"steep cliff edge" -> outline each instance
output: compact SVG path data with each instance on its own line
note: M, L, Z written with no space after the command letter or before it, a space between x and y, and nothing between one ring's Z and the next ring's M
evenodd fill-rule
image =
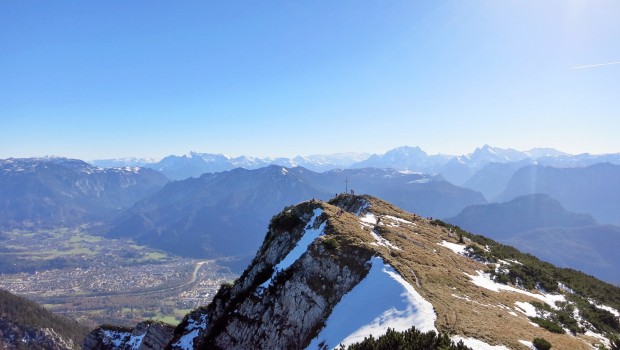
M167 343L168 349L247 349L328 348L355 343L370 335L379 336L391 328L401 332L412 327L423 331L441 331L475 349L529 349L534 338L545 338L557 349L590 349L594 346L610 346L609 339L620 332L618 321L620 297L593 298L573 277L580 274L568 271L563 276L560 270L538 260L438 221L431 221L401 210L388 203L369 196L340 195L329 202L310 201L288 208L273 218L263 244L251 264L234 284L222 287L211 304L189 314L176 328ZM118 349L139 349L142 344L135 342L131 344L118 342ZM597 285L612 294L620 295L617 288L597 281ZM555 323L562 332L551 332L548 323ZM97 349L95 340L85 349ZM553 272L551 278L536 270Z

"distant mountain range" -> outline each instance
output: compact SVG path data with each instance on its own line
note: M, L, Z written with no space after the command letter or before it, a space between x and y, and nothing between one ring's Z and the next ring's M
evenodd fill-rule
M134 167L140 167L149 166L158 162L159 160L155 158L146 158L126 157L128 158L107 159L97 160L90 162L93 165L103 168L111 168Z
M494 239L502 241L517 233L547 227L557 227L570 228L597 225L596 221L590 215L573 213L564 209L560 202L545 194L523 195L505 203L495 203L469 206L456 216L445 220L472 232L483 233Z
M481 231L507 241L526 232L564 228L602 227L598 223L620 225L620 165L600 163L586 167L562 168L529 164L533 160L529 156L542 156L537 161L579 164L612 156L575 156L570 163L563 153L547 149L535 149L527 153L484 146L467 157L447 158L443 156L428 156L421 149L402 147L391 151L382 156L372 156L363 162L351 164L349 169L337 169L319 173L300 167L269 166L250 170L239 168L225 171L204 173L201 177L172 182L164 188L168 179L156 170L139 167L99 168L79 160L56 157L0 160L0 211L3 217L0 228L76 225L94 221L106 221L105 233L115 237L132 237L144 243L182 255L200 257L250 257L259 243L259 237L271 213L309 198L329 199L347 188L385 198L410 211L428 217L452 217L468 206L486 204L484 197L478 192L451 184L440 175L426 175L409 170L420 164L431 167L448 159L442 166L446 169L457 164L483 167L465 183L488 194L497 193L496 200L507 202L524 195L545 193L560 203L552 203L550 198L542 197L524 207L537 209L529 213L522 213L517 205L524 200L513 202L507 212L521 213L518 217L507 216L500 212L485 213L491 209L496 211L505 207L489 205L483 216L475 215L477 209L471 208L461 214L463 220L469 217L470 223L457 222L470 230L479 231L477 225L488 225ZM581 216L579 225L561 225L562 221L576 216L566 211L588 214L592 217ZM223 156L212 158L211 164L230 164L230 159ZM363 165L409 169L403 170L368 168L354 168ZM206 155L195 154L185 159L205 160ZM501 218L499 227L490 227L494 217ZM492 160L513 161L504 163L485 163ZM497 236L506 233L507 237Z
M519 169L532 163L528 160L524 161L506 163L490 163L484 166L466 181L462 186L481 192L487 200L493 200L503 191L515 172Z
M532 164L538 164L559 167L582 167L601 162L620 164L620 154L592 155L588 154L572 155L550 148L535 148L525 152L512 149L505 149L485 145L466 155L429 155L420 148L404 146L393 149L383 154L353 153L344 153L325 155L298 156L293 158L265 158L241 156L233 157L217 154L191 152L183 156L170 155L160 160L129 158L98 160L91 161L95 165L104 167L143 166L163 172L169 178L179 180L191 177L197 177L205 173L227 171L239 167L247 169L255 169L271 165L290 167L300 166L318 172L322 172L335 169L360 168L375 167L442 175L447 180L458 185L462 185L484 167L491 163L518 163L522 166Z
M526 194L545 193L561 202L566 209L574 212L591 214L599 223L620 225L620 165L608 163L599 163L587 167L565 168L560 168L538 165L528 166L518 169L510 179L503 191L495 200L501 202L505 202Z
M483 192L490 200L495 191L502 191L506 183L512 174L511 169L515 170L528 165L543 165L561 168L576 167L583 167L606 162L620 165L620 153L599 155L584 154L572 155L550 148L535 148L524 152L512 149L505 149L484 145L468 155L457 156L439 155L429 155L418 147L400 147L389 151L382 155L374 155L364 161L351 165L350 168L365 167L394 168L392 169L415 171L432 174L439 174L452 183L465 186ZM499 170L497 165L505 165L500 172L502 176L500 179L493 179ZM489 175L477 175L478 171L483 171ZM483 185L490 179L492 183L488 186ZM475 177L484 178L484 181ZM485 169L488 165L489 169Z
M113 237L129 237L143 243L181 255L201 257L216 257L233 256L246 258L239 266L244 266L259 246L265 228L273 212L311 198L328 199L348 188L360 193L379 195L421 215L439 217L454 215L468 205L486 203L480 193L452 185L439 176L435 176L381 169L348 169L318 173L300 167L290 168L272 165L264 168L249 170L239 168L225 172L204 174L200 177L168 183L162 190L126 211L107 228L106 234Z
M113 167L132 165L148 167L162 172L171 179L180 180L192 177L198 177L205 173L228 171L237 168L242 168L250 170L261 168L271 165L290 167L300 166L314 171L321 172L339 168L347 168L353 164L368 158L371 154L363 153L344 153L325 155L298 156L293 158L250 157L244 156L232 157L221 154L216 154L191 152L183 156L171 155L157 161L146 159L128 158L97 160L91 162L96 166Z
M620 245L620 227L611 225L599 225L592 216L568 211L556 200L545 194L533 194L518 197L508 202L476 205L465 208L461 213L445 220L466 230L483 235L503 243L509 244L559 266L577 269L612 283L620 283L620 256L616 250Z
M9 159L0 160L0 211L1 215L0 228L9 229L15 227L68 225L81 224L85 221L103 220L131 206L137 201L161 189L168 180L164 175L152 169L133 167L103 169L91 165L80 160L54 157L41 158Z
M569 267L586 273L613 284L620 285L620 254L617 253L620 246L620 226L610 225L594 225L578 227L546 227L520 232L504 242L561 267Z

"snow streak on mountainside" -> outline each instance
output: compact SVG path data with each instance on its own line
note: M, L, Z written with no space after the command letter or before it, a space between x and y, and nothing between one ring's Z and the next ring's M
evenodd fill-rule
M199 349L203 348L244 349L312 348L320 344L329 348L359 340L368 335L380 336L390 327L403 330L413 326L423 330L437 330L451 334L478 349L522 349L525 343L539 337L549 340L556 349L589 349L609 342L607 336L620 333L617 315L620 302L619 289L575 272L560 270L484 238L467 234L439 221L432 221L403 211L386 202L367 196L340 195L328 203L312 200L287 208L273 218L263 244L252 262L234 285L222 287L211 304L188 314L167 342L170 349ZM560 332L554 334L546 329L557 321ZM590 290L594 286L601 294ZM587 280L591 287L583 286Z
M344 296L332 311L323 328L316 338L315 337L306 349L317 349L321 343L333 348L339 344L349 345L363 340L370 335L377 337L385 333L389 327L400 332L406 330L413 326L422 331L436 331L435 325L436 315L431 304L427 301L406 281L390 266L385 264L381 258L375 256L370 261L372 266L367 276L352 290ZM373 302L368 302L370 297Z

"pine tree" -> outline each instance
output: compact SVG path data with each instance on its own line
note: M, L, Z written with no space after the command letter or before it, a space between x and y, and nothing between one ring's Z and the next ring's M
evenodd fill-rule
M538 350L547 350L551 349L552 346L546 339L542 338L535 338L533 341L533 343L534 347Z

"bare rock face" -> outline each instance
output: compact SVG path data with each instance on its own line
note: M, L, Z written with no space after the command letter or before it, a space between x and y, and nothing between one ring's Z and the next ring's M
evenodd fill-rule
M318 245L311 248L292 270L286 272L291 275L283 284L275 284L261 294L249 291L248 296L239 302L227 304L224 312L227 316L208 329L224 329L211 337L207 336L207 342L221 348L256 348L295 348L307 343L313 338L334 305L364 277L370 267L362 268L369 257L367 253L360 251L345 257L329 256L324 247Z
M143 340L139 349L142 350L152 350L161 349L165 347L171 339L173 334L173 328L169 325L157 322L158 323L143 323L139 324L136 330L139 330L142 325L142 329L140 332L144 331L145 333Z
M317 334L331 310L343 296L362 280L371 267L367 264L372 252L364 248L353 245L336 253L324 242L324 233L329 230L328 215L324 214L321 202L308 202L275 216L263 245L252 263L234 286L221 289L210 306L199 313L193 313L178 327L171 348L176 349L198 348L246 349L267 348L299 348L307 344ZM293 251L298 251L302 254L289 266L281 266ZM319 237L306 243L303 237L314 231Z
M84 339L83 350L104 350L108 349L139 350L150 350L163 349L168 344L172 337L173 333L173 327L169 325L159 322L146 321L139 324L133 329L119 327L103 326L98 328L93 331Z

